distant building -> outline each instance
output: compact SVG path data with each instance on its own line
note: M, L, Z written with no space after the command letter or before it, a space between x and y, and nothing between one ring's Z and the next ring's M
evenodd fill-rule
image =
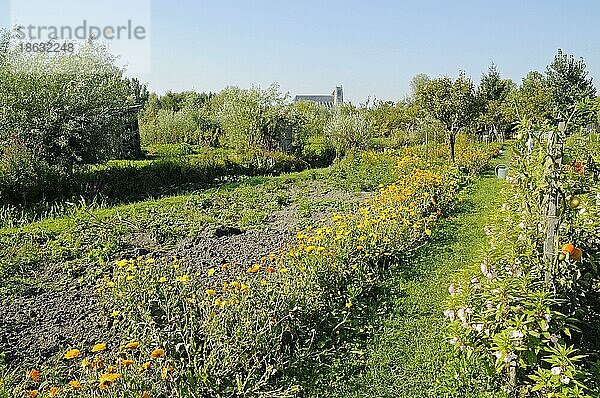
M327 108L331 109L336 106L343 104L343 90L342 86L337 86L331 95L298 95L294 98L294 102L305 101L314 102Z

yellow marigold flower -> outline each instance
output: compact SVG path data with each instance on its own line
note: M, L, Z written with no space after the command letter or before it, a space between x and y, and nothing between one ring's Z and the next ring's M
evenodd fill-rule
M353 303L352 302L348 302L345 304L347 308L351 308L353 305Z
M135 349L139 347L140 343L136 341L133 341L128 343L123 347L126 349Z
M58 387L54 386L51 386L49 390L48 395L51 398L52 398L56 397L59 391Z
M208 276L213 276L215 274L216 270L213 268L212 268L208 270Z
M214 302L215 305L218 306L222 306L223 304L223 300L219 298L216 298Z
M155 261L154 259L150 258L146 260L146 263L149 264L156 262Z
M248 286L246 284L242 283L241 283L240 287L240 291L243 292L247 292L248 290Z
M36 388L35 390L31 390L28 395L30 398L34 398L38 396L39 392Z
M114 373L117 369L118 368L114 365L109 365L107 369L107 372L110 373Z
M77 380L73 380L68 383L70 387L74 389L78 389L82 388L82 383Z
M165 283L167 282L167 278L164 276L159 279L159 283Z
M120 267L124 267L128 265L128 260L122 259L116 261L116 265Z
M151 364L150 362L146 362L144 363L137 369L141 372L148 370L151 366Z
M163 380L170 380L170 378L169 373L173 371L174 369L174 367L170 365L167 365L163 367L161 371L161 376Z
M183 283L189 282L190 279L188 275L186 274L181 276L176 277L176 281L181 282L185 282Z
M107 346L106 345L105 343L99 343L97 344L96 344L92 347L91 352L100 352L105 350Z
M164 356L165 352L163 349L157 348L150 354L150 358L152 359L156 359L160 357Z
M127 281L130 281L134 279L136 277L133 275L128 275L126 278Z
M135 362L133 360L129 359L122 359L120 362L121 365L126 366L130 366L134 364Z
M81 354L81 352L77 349L71 349L66 352L64 356L65 359L71 359L79 357Z
M28 372L28 376L36 383L40 381L41 375L40 371L35 369L33 369Z
M110 288L111 288L115 287L115 283L111 281L110 281L106 283L106 286Z
M206 289L205 292L208 295L213 296L211 295L216 295L216 291L213 289Z
M260 265L256 264L258 265L255 265L247 270L248 273L257 273L260 269Z
M115 381L122 376L120 375L122 374L114 373L110 373L110 372L104 374L100 376L99 381L99 387L102 391L103 390L107 388Z
M425 231L426 235L430 236L432 235L432 231L429 229L425 229Z
M94 366L93 363L86 358L85 357L82 361L81 366L84 368L90 369Z
M121 313L120 311L116 310L114 310L111 314L112 317L118 317Z
M286 268L282 268L278 271L281 273L287 273L288 271L288 269Z

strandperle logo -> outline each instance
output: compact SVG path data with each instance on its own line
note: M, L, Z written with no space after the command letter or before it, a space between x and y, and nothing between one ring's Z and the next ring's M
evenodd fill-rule
M142 40L146 39L147 31L145 27L141 25L136 25L132 20L128 20L126 24L114 26L109 25L105 26L98 26L89 24L87 20L83 20L81 24L77 26L58 26L18 25L15 30L16 38L22 40L71 40L75 39L84 40L91 39L118 40Z

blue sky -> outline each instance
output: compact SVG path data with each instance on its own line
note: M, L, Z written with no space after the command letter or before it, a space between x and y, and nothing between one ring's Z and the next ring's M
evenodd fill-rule
M293 94L328 94L338 84L343 84L346 97L355 103L363 102L370 96L386 100L400 99L408 93L411 78L418 73L426 73L433 77L444 75L456 76L462 69L476 81L493 61L503 76L518 81L530 70L544 70L559 47L569 53L584 57L592 76L600 80L600 23L600 2L593 0L565 1L517 0L499 1L403 1L305 0L301 2L262 0L242 0L200 1L151 1L151 72L140 76L155 91L194 89L202 91L217 91L228 85L247 87L254 85L266 86L277 81L282 90ZM10 24L10 0L0 0L0 25ZM135 19L136 15L119 15L119 8L108 11L121 18ZM94 8L103 3L95 1Z

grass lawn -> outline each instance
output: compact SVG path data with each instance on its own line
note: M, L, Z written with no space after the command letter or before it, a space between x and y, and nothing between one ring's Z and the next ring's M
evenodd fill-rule
M503 182L490 174L477 180L470 188L458 212L441 222L433 232L432 241L420 250L404 265L392 271L383 286L377 307L365 321L371 323L373 330L372 337L350 362L354 362L354 374L340 378L339 369L332 371L334 380L320 382L310 396L369 397L475 397L492 396L483 392L485 385L475 386L472 377L461 380L456 375L453 365L452 347L446 342L445 333L446 321L443 316L444 302L448 296L448 288L456 273L476 263L488 243L483 229L488 219L500 206L501 196L499 192ZM349 364L339 365L347 370ZM486 384L484 376L479 382Z

